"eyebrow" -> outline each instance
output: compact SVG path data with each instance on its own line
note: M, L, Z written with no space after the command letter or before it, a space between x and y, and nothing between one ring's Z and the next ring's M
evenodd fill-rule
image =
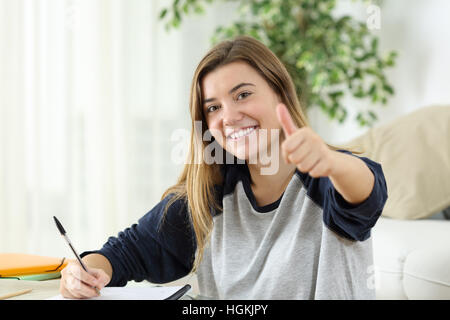
M254 84L250 83L241 83L237 85L231 89L228 93L231 94L240 88L244 86L248 86L248 85L252 86L256 86ZM209 99L205 99L203 103L205 104L214 100L216 100L216 98L207 98Z

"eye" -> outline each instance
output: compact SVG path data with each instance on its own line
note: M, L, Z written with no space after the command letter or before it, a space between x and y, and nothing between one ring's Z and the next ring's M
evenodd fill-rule
M243 92L239 94L237 98L237 100L240 100L245 98L251 95L253 93L247 92Z
M214 105L213 106L209 106L206 110L207 114L208 113L212 112L218 109L219 107Z

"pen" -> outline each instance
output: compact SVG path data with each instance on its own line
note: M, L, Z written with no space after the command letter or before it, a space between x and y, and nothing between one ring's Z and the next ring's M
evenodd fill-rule
M0 300L2 300L17 296L28 293L32 291L32 289L27 289L23 290L15 292L0 296Z
M184 286L176 292L170 296L163 300L177 300L181 298L185 293L191 289L191 286L188 284L187 284Z
M55 216L53 216L54 220L59 231L61 235L62 235L74 254L76 258L84 270L89 273L89 272L86 266L83 262L71 243L71 242L68 237L65 230L62 225L59 221ZM98 288L94 287L98 295L99 294L100 295Z

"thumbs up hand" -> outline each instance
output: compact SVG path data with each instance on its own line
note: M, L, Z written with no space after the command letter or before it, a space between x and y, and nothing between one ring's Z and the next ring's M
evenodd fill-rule
M278 119L283 129L285 135L285 139L281 146L283 158L286 163L291 163L296 165L299 171L306 173L315 178L326 176L330 176L334 170L335 162L335 152L329 148L321 138L311 128L307 127L297 128L284 104L277 105L277 113Z

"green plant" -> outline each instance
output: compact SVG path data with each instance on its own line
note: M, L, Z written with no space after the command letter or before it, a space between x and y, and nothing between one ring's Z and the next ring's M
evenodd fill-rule
M332 13L336 4L336 0L241 0L238 9L238 19L228 26L218 26L211 39L212 44L237 35L247 34L265 43L284 63L291 75L296 86L298 95L303 106L307 108L318 107L331 118L341 123L346 120L348 112L342 102L345 95L349 94L359 99L368 99L370 108L358 111L355 120L362 126L372 126L377 120L376 111L371 108L377 104L386 105L388 98L394 94L394 90L385 77L385 69L394 66L397 53L392 51L383 56L379 53L378 38L368 28L366 22L359 21L349 16L335 17ZM193 12L199 14L206 12L204 4L228 0L172 0L171 6L164 8L160 13L160 19L166 20L166 30L180 27L182 16Z

